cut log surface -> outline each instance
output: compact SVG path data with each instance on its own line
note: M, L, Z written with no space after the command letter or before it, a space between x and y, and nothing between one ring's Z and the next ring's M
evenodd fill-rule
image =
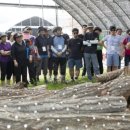
M124 69L120 69L118 70L117 70L103 74L99 75L96 76L97 81L100 82L104 82L102 83L107 82L116 78L120 76L124 71Z
M113 76L108 82L104 83L87 83L76 85L72 87L68 87L62 90L53 90L55 91L46 90L45 85L39 88L35 88L31 89L24 88L22 82L12 87L0 88L0 130L130 130L130 113L127 109L127 99L130 95L130 76L126 76L120 75L120 69L117 76L118 77ZM108 76L112 75L112 73L109 73Z

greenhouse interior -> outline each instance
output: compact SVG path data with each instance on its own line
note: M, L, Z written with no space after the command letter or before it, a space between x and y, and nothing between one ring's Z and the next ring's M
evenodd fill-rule
M0 130L130 130L130 0L0 0Z

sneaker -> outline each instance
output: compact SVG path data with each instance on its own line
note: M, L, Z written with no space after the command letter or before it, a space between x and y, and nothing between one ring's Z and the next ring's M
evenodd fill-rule
M37 76L36 81L39 82L39 77L38 78Z
M54 83L57 83L57 78L54 78Z
M75 80L73 79L71 79L71 82L75 82Z
M71 77L71 82L74 82L75 81L73 77Z
M78 77L75 77L75 80L78 80Z
M49 81L52 82L53 81L52 77L49 77Z
M45 81L46 85L48 82L47 78Z

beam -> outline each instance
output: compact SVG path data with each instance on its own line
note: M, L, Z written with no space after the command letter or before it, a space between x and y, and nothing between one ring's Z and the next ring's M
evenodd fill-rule
M104 11L97 5L99 4L96 4L95 0L92 0L90 1L97 10L98 8L97 15L98 15L99 10L103 15L103 17L104 15L106 19L111 23L112 23L111 17L107 16L105 12L104 14ZM103 18L103 20L104 20L104 19ZM108 27L107 28L108 30Z
M72 2L72 0L63 0L65 4L66 1L66 5L67 3L69 7L70 6L71 7L73 12L76 12L80 17L81 15L81 18L85 21L87 22L85 23L92 22L96 25L98 25L96 21L93 21L95 20L91 18L87 13L88 12L85 12L79 8L78 4L77 6L75 2ZM86 20L86 18L89 18L89 21ZM72 4L69 4L70 2Z
M123 17L119 16L119 14L117 10L112 7L114 6L110 6L112 5L106 0L101 0L111 11L119 20L123 26L127 29L128 27L126 23L122 18Z
M83 20L80 15L73 11L74 12L70 11L73 9L69 6L68 5L68 4L63 1L59 0L53 0L59 5L71 15L77 22L81 25L86 23L87 22ZM64 5L64 6L63 7L63 5Z
M80 16L85 22L86 23L88 23L88 21L94 21L90 18L92 17L90 17L83 12L76 4L71 1L73 0L61 0L65 2L64 3L68 4L68 7L69 5L73 12L74 12ZM71 4L70 5L70 3L71 3ZM85 17L84 18L84 16L85 16ZM87 21L87 19L88 19L88 20Z
M104 26L105 29L107 29L107 25L106 24L103 20L103 19L100 18L99 15L98 16L94 9L90 6L88 5L87 9L90 10L91 13L101 22L102 26ZM83 6L86 11L87 1L86 0L82 0L81 2L82 4L82 8ZM98 26L100 26L99 24Z
M118 18L119 17L116 17L114 13L113 13L108 6L104 5L106 6L105 8L103 4L105 3L101 0L100 1L100 2L95 1L97 0L91 0L91 1L96 7L100 9L103 14L110 20L111 24L109 25L113 24L113 17L111 17L112 16L108 14L104 11L104 7L105 9L107 7L109 11L110 10L111 12L114 16L114 18L115 16L117 20L116 21L119 26L120 24L124 27L122 28L125 28L124 25L123 26L122 24ZM100 5L101 4L103 5ZM108 26L108 28L109 28L109 27Z
M46 5L42 5L28 4L24 4L10 3L0 3L0 6L15 7L28 8L38 8L43 9L41 8L52 9L61 9L62 10L61 6L54 6Z
M78 21L78 22L80 25L85 24L89 21L91 21L89 17L86 16L85 20L79 13L79 12L76 11L78 10L74 10L72 5L70 3L68 7L68 4L70 2L68 2L65 0L60 1L62 0L54 0L54 1L67 11L74 19ZM78 18L79 19L77 19L77 18Z
M130 17L129 16L120 5L116 0L113 0L113 4L114 3L118 6L121 11L122 9L122 11L129 20L130 20ZM128 22L128 21L127 20L127 22Z

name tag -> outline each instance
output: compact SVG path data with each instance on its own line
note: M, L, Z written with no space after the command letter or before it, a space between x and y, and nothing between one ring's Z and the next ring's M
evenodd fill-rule
M58 45L58 49L61 50L62 50L62 45Z
M47 51L46 50L46 47L42 47L43 52Z

